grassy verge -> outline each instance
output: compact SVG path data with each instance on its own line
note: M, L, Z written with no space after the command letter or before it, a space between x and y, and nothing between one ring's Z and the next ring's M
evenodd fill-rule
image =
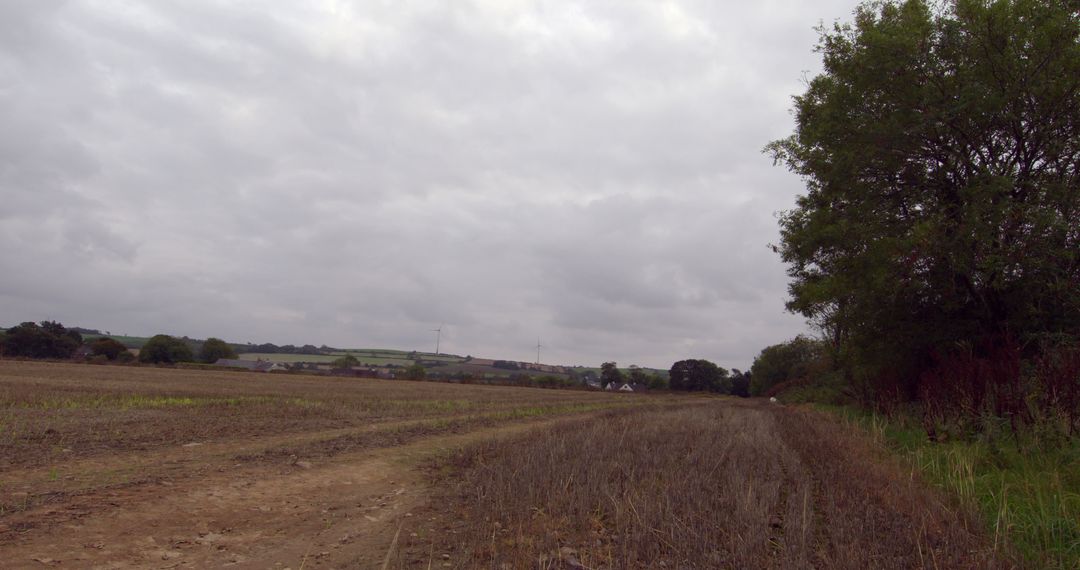
M968 441L931 442L917 420L910 417L889 418L846 407L818 406L865 430L907 461L928 482L951 493L965 503L978 507L996 544L1011 547L1033 568L1080 569L1080 440L1049 442L1032 434L1016 436L1000 434L984 436Z

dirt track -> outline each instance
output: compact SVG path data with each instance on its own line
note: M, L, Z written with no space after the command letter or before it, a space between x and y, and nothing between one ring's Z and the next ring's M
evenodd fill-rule
M5 568L194 568L217 567L256 568L379 567L401 521L426 499L414 463L446 448L457 447L478 439L498 437L550 424L552 420L489 428L457 435L437 436L396 447L338 455L323 463L290 461L222 464L243 446L198 445L158 453L156 458L133 455L125 459L130 466L163 465L172 469L150 477L104 489L59 498L54 502L5 517L0 528L0 558ZM109 469L123 470L126 465L114 464Z

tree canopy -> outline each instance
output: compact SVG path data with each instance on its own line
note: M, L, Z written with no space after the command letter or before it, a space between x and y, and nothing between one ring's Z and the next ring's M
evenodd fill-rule
M922 0L888 1L867 3L858 9L853 24L821 29L819 47L825 68L795 100L796 133L768 146L775 159L803 177L808 191L781 219L781 240L776 249L790 268L790 310L801 313L827 333L843 362L857 369L881 369L922 362L935 348L1006 333L1030 340L1046 334L1078 336L1080 324L1080 14L1073 0L954 0L930 7ZM771 382L754 367L753 377L758 386Z
M731 373L731 387L730 394L734 396L745 397L749 397L750 393L751 373L748 371L744 372L734 368Z
M702 359L686 359L673 364L669 372L669 386L671 390L696 391L709 391L725 393L731 393L731 382L729 370L720 367L710 361Z
M762 395L777 384L806 377L819 366L826 352L823 343L800 335L789 341L767 347L755 358L749 376L748 389L750 394L756 396Z
M220 338L210 337L203 342L199 350L199 361L212 364L223 358L228 359L234 359L238 357L232 346Z
M139 351L139 361L149 363L164 363L169 364L194 361L194 356L191 347L183 340L167 335L159 334L148 340Z
M103 356L108 360L112 361L125 359L122 355L127 355L126 359L131 359L131 353L129 353L125 345L114 339L107 337L101 337L89 342L91 353L95 356Z
M42 321L40 325L33 322L24 322L8 330L3 338L3 353L7 356L19 356L31 358L54 358L59 359L70 358L74 352L82 343L82 337L78 332L67 329L59 322L47 321Z
M332 361L331 364L332 368L340 370L346 370L354 367L360 365L360 360L352 354L348 354Z

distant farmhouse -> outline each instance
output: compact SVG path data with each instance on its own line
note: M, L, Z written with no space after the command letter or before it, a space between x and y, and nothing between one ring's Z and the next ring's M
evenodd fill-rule
M612 382L604 389L607 391L630 392L645 392L648 390L647 385L639 383L628 383L624 382L620 383Z

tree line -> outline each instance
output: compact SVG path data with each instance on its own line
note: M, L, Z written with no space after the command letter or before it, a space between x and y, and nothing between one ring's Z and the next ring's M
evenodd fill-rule
M211 364L222 358L237 358L236 352L231 344L214 337L201 341L161 334L153 336L139 349L137 358L123 343L106 336L94 338L85 343L79 328L68 328L56 321L43 321L39 323L25 322L4 331L0 331L0 356L40 359L69 359L77 356L80 349L84 349L85 357L93 361L133 362L172 364L186 362L199 362Z
M32 322L25 322L0 333L0 351L4 356L49 359L70 358L83 343L83 336L77 331L68 329L58 322L50 321L43 321L39 324Z
M100 334L90 329L67 328L59 322L43 321L39 323L25 322L0 333L0 356L42 359L69 359L82 356L93 362L138 362L150 364L214 363L221 359L237 359L236 346L214 336L203 341L163 334L154 335L139 348L137 357L122 343L105 335L85 341L80 329L92 334ZM725 369L704 359L687 359L674 363L666 376L632 365L624 372L613 362L602 363L599 379L603 387L627 383L655 390L697 391L746 396L750 393L751 373ZM522 373L510 379L509 383L553 388L581 386L585 379L574 373L566 378L554 375L532 376ZM415 363L401 371L401 378L421 380L430 376L423 364ZM330 366L340 370L351 369L361 363L354 355L345 355L333 361ZM290 348L271 345L239 345L261 349L272 347L279 349ZM463 375L459 381L471 380ZM311 344L301 348L315 348Z
M319 347L309 344L298 346L290 344L282 345L276 345L272 343L268 343L256 344L248 343L246 344L232 344L233 348L238 352L249 353L278 354L296 354L313 355L330 354L339 350L325 345Z
M602 388L606 389L610 385L620 386L626 382L634 386L644 386L651 390L695 391L734 395L744 397L749 397L750 373L734 369L729 370L703 359L686 359L674 363L670 369L666 378L659 373L649 373L637 366L631 365L625 374L618 366L616 362L603 362L599 379Z

